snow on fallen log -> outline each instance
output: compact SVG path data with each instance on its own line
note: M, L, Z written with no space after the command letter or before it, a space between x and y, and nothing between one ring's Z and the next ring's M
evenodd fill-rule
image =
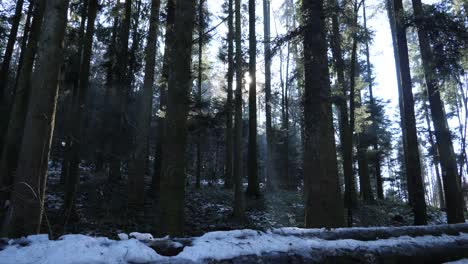
M368 263L382 262L389 263L439 263L468 257L468 239L467 224L417 227L381 228L348 228L331 230L315 229L281 228L263 232L252 230L242 230L211 232L200 237L192 238L172 239L168 237L152 239L149 235L132 235L144 239L141 241L134 238L117 241L102 237L92 237L81 235L66 235L57 240L49 240L47 235L38 235L16 240L9 240L0 251L0 263L40 263L44 264L59 263L220 263L315 263L321 262Z

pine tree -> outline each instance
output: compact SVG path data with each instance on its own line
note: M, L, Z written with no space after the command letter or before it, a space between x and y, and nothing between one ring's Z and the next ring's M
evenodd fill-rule
M328 68L323 1L319 0L302 1L304 25L304 63L305 73L304 108L305 141L304 152L304 171L305 211L305 227L338 227L344 224L343 206L338 177L337 163L334 138L330 97L331 97Z
M174 23L174 29L171 33L169 55L171 59L169 66L167 104L167 113L166 117L164 139L164 153L165 157L163 162L160 194L161 192L161 226L162 232L171 235L182 235L184 231L185 185L186 176L185 173L185 161L184 157L186 144L186 123L188 111L188 103L189 99L188 95L191 84L191 71L190 67L192 47L192 34L194 26L195 9L195 5L194 1L188 0L180 0L175 2Z

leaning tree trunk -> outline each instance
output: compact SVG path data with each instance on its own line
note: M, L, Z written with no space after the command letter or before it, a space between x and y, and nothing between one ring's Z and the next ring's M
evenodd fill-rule
M256 23L255 0L249 0L249 73L250 77L249 92L249 125L248 148L248 183L247 194L257 197L260 195L258 175L257 146L257 112L256 99L257 95L256 88L256 32L255 21Z
M406 33L403 16L403 9L402 0L394 0L393 5L396 24L396 31L398 50L400 74L401 78L403 110L401 113L403 115L404 125L406 132L403 136L406 137L407 148L404 150L408 153L405 156L405 166L408 188L408 192L411 199L415 218L414 219L415 225L423 225L427 224L425 194L421 172L421 167L419 155L418 142L415 117L414 108L414 101L412 91L412 85L410 71Z
M304 109L305 140L304 153L305 203L305 227L336 227L344 225L343 205L339 183L334 139L330 89L325 28L325 18L322 0L302 1L304 25L304 60L305 76Z
M180 0L175 3L175 12L174 17L178 17L175 21L170 43L171 47L169 54L171 61L169 65L169 70L166 124L164 138L164 150L165 157L163 161L163 167L161 183L161 227L163 232L172 235L180 235L184 233L185 182L186 178L185 169L185 159L184 159L186 144L186 124L189 98L188 94L191 86L191 71L192 33L194 25L195 9L195 5L194 1L188 0Z
M155 71L156 57L156 50L158 30L160 4L160 0L152 0L151 5L151 10L149 28L145 53L145 75L143 85L143 90L140 96L140 113L138 116L138 122L136 128L136 143L135 156L133 162L133 166L132 175L129 175L129 204L142 205L144 202L144 180L146 172L146 162L148 157L149 143L149 134L152 110L153 94L153 87Z
M55 113L58 89L57 83L59 68L62 56L62 46L67 20L68 0L48 0L44 17L44 25L39 42L38 58L32 81L31 99L29 103L28 112L25 123L24 135L19 157L18 169L13 190L12 202L3 225L2 232L5 236L15 237L33 233L38 233L40 229L44 204L48 158L55 120Z
M73 107L72 111L75 121L72 127L71 133L72 139L70 147L70 155L69 174L66 178L66 189L64 201L64 215L65 223L71 218L76 218L77 214L75 205L76 199L77 188L79 184L80 172L79 174L80 154L80 150L84 140L83 132L83 128L85 124L86 102L88 94L89 80L90 66L94 33L96 16L98 7L98 0L90 0L88 4L86 32L84 37L83 50L81 60L79 82L77 94L72 106Z
M434 73L434 62L429 40L426 30L423 25L424 15L421 0L412 0L415 18L418 29L418 36L422 62L431 112L435 130L435 135L439 153L443 179L448 223L453 223L464 222L464 203L461 188L458 179L457 165L450 132L444 112L444 106L440 96L440 88Z
M229 0L228 3L228 57L228 66L227 81L228 87L227 91L226 112L226 131L225 135L226 139L225 168L225 188L232 188L233 184L233 115L232 111L233 103L233 87L234 65L234 19L233 0Z
M28 37L28 43L24 55L22 66L19 70L15 95L10 114L8 129L6 132L4 145L2 151L0 163L0 188L4 188L13 184L13 174L17 167L19 151L20 150L24 129L24 125L28 108L28 101L31 88L30 84L35 54L36 54L37 44L41 28L45 6L45 0L39 0L35 3L34 18L31 27L31 32ZM0 204L10 196L9 192L4 192L0 197Z
M241 0L235 0L235 16L236 20L235 25L235 39L236 49L235 53L236 69L236 78L235 105L234 152L234 161L233 165L234 181L234 197L233 216L239 219L243 219L245 215L245 211L243 195L242 176L242 136L242 81L243 77L242 68L242 51L241 28Z

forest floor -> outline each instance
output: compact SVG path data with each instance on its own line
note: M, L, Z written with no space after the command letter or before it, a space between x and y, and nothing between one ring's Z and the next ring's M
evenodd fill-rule
M77 218L65 220L62 213L64 187L59 184L60 168L52 166L49 171L46 198L46 221L44 221L43 233L49 233L53 239L65 234L83 234L116 238L118 233L129 233L135 231L149 233L159 236L158 229L159 218L157 202L157 197L148 192L146 196L144 208L136 210L127 207L127 191L125 181L110 183L104 175L96 174L88 167L81 167L81 183L79 188L76 207L78 214ZM283 190L279 189L273 193L264 192L261 198L255 199L246 198L246 219L242 222L235 221L231 217L233 198L233 191L224 189L222 183L213 183L204 182L199 190L187 185L185 214L186 218L185 233L187 237L199 236L212 231L223 231L243 229L251 229L263 231L273 228L290 227L303 227L304 215L304 208L301 190ZM413 218L410 207L400 202L386 200L365 204L360 204L354 213L354 226L366 227L381 226L403 226L412 224ZM445 213L441 212L435 208L429 208L429 224L445 224Z

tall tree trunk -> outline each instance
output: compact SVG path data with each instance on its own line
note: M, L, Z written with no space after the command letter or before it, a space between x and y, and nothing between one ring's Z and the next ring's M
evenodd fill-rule
M375 115L374 111L371 111L372 131L371 138L372 136L372 146L375 153L373 161L375 171L376 187L377 198L381 200L384 199L383 186L381 171L381 156L378 144L378 138L377 134L378 130L378 126L376 123ZM375 102L373 92L373 85L372 72L370 60L370 56L369 41L370 41L369 32L367 27L367 23L366 6L365 1L363 1L363 13L364 27L366 38L365 44L367 79L369 86L369 96L371 109L375 109Z
M266 179L267 189L271 190L276 187L276 175L272 165L273 145L272 116L271 80L271 63L272 59L270 37L271 39L270 26L270 0L263 0L263 7L264 29L264 46L265 68L265 107L266 129L267 152L266 155Z
M72 89L70 106L65 107L66 116L65 127L65 147L64 156L62 160L60 183L64 185L70 176L71 172L72 146L76 139L73 134L74 133L73 128L75 122L74 110L73 106L78 97L79 84L80 72L81 68L80 67L83 50L84 37L87 17L88 1L83 1L81 8L81 17L80 26L78 32L78 48L76 53L72 58L72 62L69 70L72 74L69 83L71 83L71 89Z
M331 93L330 89L325 28L325 16L323 6L323 0L302 1L304 24L304 56L305 78L304 109L305 140L304 155L305 201L305 227L338 227L344 225L343 205L339 183L337 165L333 128L331 102Z
M199 108L199 114L201 117L202 113L201 105L202 103L202 90L203 60L203 30L204 24L203 8L204 0L199 0L198 11L199 18L198 32L199 37L198 38L198 72L197 89L198 87L197 96L197 104ZM197 153L196 176L196 188L200 188L202 166L203 160L202 162L201 141L201 127L199 127L197 135L196 144Z
M355 125L355 113L356 109L361 107L361 98L360 91L358 91L356 96L356 86L355 81L357 76L356 72L358 69L357 62L358 34L357 30L358 26L358 18L359 6L357 0L354 3L354 15L353 20L354 30L352 34L352 51L351 56L350 81L350 124L351 134L356 130ZM356 141L358 165L358 170L360 185L360 193L363 200L368 201L373 200L370 182L369 170L368 168L367 151L366 147L362 145L362 135L358 132L356 135Z
M88 95L89 77L94 31L94 25L97 13L98 5L98 0L90 0L88 8L87 17L86 33L84 37L83 50L81 61L80 69L79 84L76 98L73 103L73 116L75 119L72 130L72 139L70 148L70 172L66 180L66 189L64 203L64 211L65 223L69 218L73 218L77 216L77 214L75 205L77 188L79 184L79 179L80 149L84 139L83 132L83 128L85 123L86 101Z
M256 43L257 45L256 36L256 29L255 25L256 23L255 0L249 0L249 73L251 81L249 87L249 127L248 150L248 183L247 194L253 196L257 197L260 195L258 175L257 148L257 110L256 99L257 95L256 88Z
M171 39L174 28L175 16L174 18L175 9L175 5L174 1L167 1L166 12L167 13L165 35L165 47L162 70L161 75L161 79L159 83L160 94L159 99L159 113L157 121L158 141L157 139L155 150L155 154L154 171L152 181L152 187L153 191L159 192L160 188L160 184L162 171L163 151L163 147L165 126L165 114L167 110L167 90L169 71L169 67L171 62L171 58L169 55L170 47L171 49L170 43L172 43L172 39Z
M228 88L227 92L226 113L226 130L225 137L226 135L225 174L225 188L232 188L233 184L233 115L232 111L233 101L233 87L234 65L234 19L233 0L229 0L228 3L228 57L228 69L227 78Z
M128 70L129 58L128 46L130 29L132 0L126 0L124 4L124 13L120 30L120 37L117 43L117 60L115 76L113 79L114 83L112 88L111 99L112 125L111 127L116 130L112 134L110 160L109 181L115 181L121 179L121 162L123 154L124 143L125 118L126 100L129 90L129 74Z
M24 135L19 158L18 169L12 194L12 202L3 225L2 234L10 237L16 237L33 233L38 233L40 229L44 204L48 158L53 131L58 88L57 83L59 68L62 57L62 45L67 19L68 0L49 0L45 12L44 26L39 41L38 58L32 81L31 99L29 103L28 112L25 123Z
M423 225L427 224L426 206L425 199L425 194L421 172L421 167L419 155L418 142L415 117L414 108L414 101L412 91L412 83L410 73L410 68L408 56L408 51L406 35L406 29L404 23L404 14L402 0L394 0L393 5L396 24L396 32L398 49L399 63L402 91L403 112L402 112L406 134L403 135L406 139L407 148L405 150L407 154L405 158L405 166L408 188L408 192L412 205L414 213L414 225Z
M182 235L184 231L184 216L185 182L186 178L185 171L185 159L184 159L186 144L186 124L189 98L188 94L191 86L191 70L192 34L194 26L195 8L195 2L191 0L178 0L175 4L175 12L174 17L177 17L174 24L174 30L171 37L171 46L169 53L171 60L169 67L167 116L164 139L164 151L165 157L163 161L163 167L161 183L161 225L163 233L171 235Z
M0 74L0 102L2 102L8 91L8 85L10 66L16 40L19 26L22 14L22 11L24 0L18 0L16 3L15 13L12 19L12 24L5 51L3 58L3 61L1 65Z
M424 111L427 127L428 125L429 142L431 146L433 153L432 158L435 172L436 176L439 204L441 209L445 210L445 201L441 178L439 168L439 156L437 147L434 138L430 120L428 106L427 108L426 102L423 103L424 109Z
M446 201L447 215L447 219L448 223L453 223L464 222L464 212L463 197L458 179L457 165L450 132L444 112L444 106L440 96L440 88L434 72L433 65L434 65L433 56L426 30L423 26L424 15L421 0L412 0L414 13L418 30L418 36L421 55L427 90L429 97L430 108L435 130L435 135L440 156L440 160Z
M392 37L392 41L393 49L396 74L398 92L399 96L400 123L402 130L402 134L403 152L404 158L403 162L406 163L407 159L407 155L408 153L407 148L408 148L406 140L406 130L403 112L404 112L403 107L403 90L400 72L400 62L398 49L396 27L395 14L393 4L393 0L387 0L386 3L387 14L389 21ZM408 197L409 203L411 206L412 202L412 197ZM410 184L408 184L408 188L412 188Z
M34 17L31 28L31 32L28 37L28 42L27 47L24 53L24 57L22 66L19 70L15 95L10 115L8 127L5 137L5 143L2 150L0 165L0 188L12 185L14 179L13 175L17 167L19 153L23 136L25 121L28 109L28 102L31 89L31 77L37 46L38 39L40 34L45 6L45 0L38 0L35 4L34 13ZM0 205L3 205L3 201L7 199L10 194L5 192L0 197Z
M347 209L347 221L348 226L352 226L352 210L356 204L356 194L352 163L353 165L352 157L353 159L352 150L352 134L350 127L348 116L348 106L346 96L347 92L347 88L345 80L344 65L341 43L341 36L339 30L339 3L335 0L335 9L332 18L332 28L331 47L338 80L340 99L338 106L339 114L339 126L343 166L343 170L345 185L345 193L344 195L345 205Z
M149 135L151 118L152 112L153 92L156 58L157 39L159 23L160 0L152 0L151 5L151 10L149 28L145 52L145 73L142 93L140 95L140 106L137 126L136 131L136 142L135 157L133 161L133 175L129 175L129 204L142 205L144 202L144 180L146 171L146 162L148 157L149 143Z
M235 218L242 219L245 217L245 213L242 180L242 129L242 81L243 77L242 66L242 55L241 22L242 17L241 14L241 0L235 0L235 16L236 20L235 25L235 56L236 76L235 107L234 150L234 161L233 165L234 181L234 202L233 215Z

